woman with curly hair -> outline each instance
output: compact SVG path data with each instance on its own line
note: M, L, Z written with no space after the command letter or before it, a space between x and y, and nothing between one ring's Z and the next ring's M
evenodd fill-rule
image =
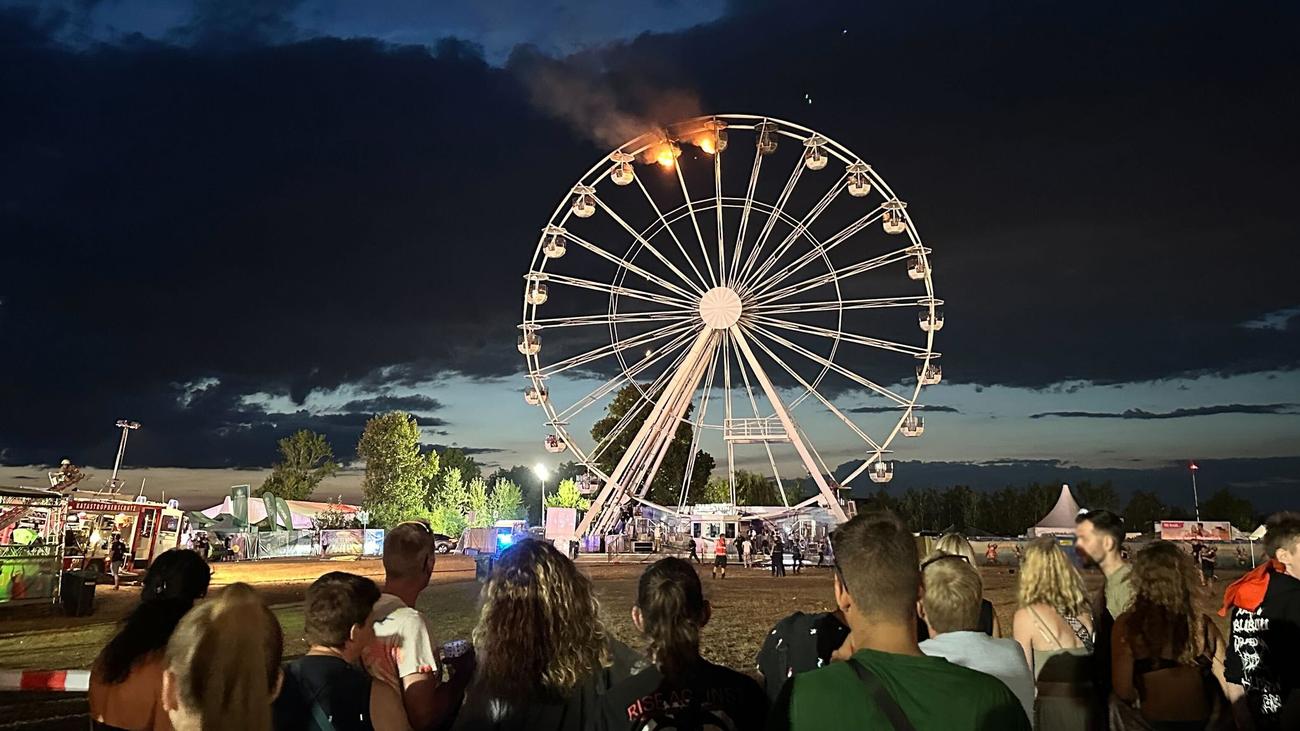
M1071 731L1091 728L1094 715L1092 678L1093 630L1092 617L1081 577L1052 536L1036 538L1027 544L1021 564L1018 592L1018 607L1013 620L1013 635L1022 647L1036 679L1035 728Z
M609 635L599 617L599 606L590 580L566 557L547 542L524 540L502 553L483 589L480 619L472 635L478 663L454 729L469 731L485 730L574 731L597 727L601 693L639 669L636 654Z
M1117 619L1112 637L1112 672L1114 693L1119 703L1112 704L1112 725L1116 728L1148 728L1173 731L1213 728L1227 720L1222 696L1228 691L1224 673L1225 642L1219 629L1203 609L1207 602L1194 560L1173 543L1158 540L1137 554L1133 564L1131 583L1135 592L1131 608Z
M602 701L608 731L662 728L705 728L726 731L762 728L766 717L767 697L754 680L731 669L708 662L699 655L700 631L710 620L711 608L703 593L700 579L693 567L681 558L671 557L657 561L642 573L632 614L633 625L648 639L647 653L653 665L610 689Z

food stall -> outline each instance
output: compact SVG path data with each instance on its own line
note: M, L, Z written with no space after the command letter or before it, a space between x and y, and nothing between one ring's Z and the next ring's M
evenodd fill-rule
M184 516L174 500L165 504L150 501L142 496L133 500L120 494L76 493L67 501L67 514L63 543L65 568L87 568L92 566L106 572L112 535L117 532L127 546L127 570L139 570L147 567L154 557L180 544L180 538L186 529Z
M58 595L62 544L59 538L66 508L66 497L60 493L42 488L20 487L0 487L0 606L53 601Z

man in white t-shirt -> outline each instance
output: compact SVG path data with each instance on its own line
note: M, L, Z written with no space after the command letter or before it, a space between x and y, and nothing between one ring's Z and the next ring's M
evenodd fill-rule
M433 635L428 619L414 608L420 592L429 585L437 556L432 531L422 523L406 522L388 531L385 540L383 559L385 578L383 593L373 609L375 640L364 655L365 664L372 677L389 684L400 694L410 727L416 731L425 731L445 726L455 715L472 671L472 655L447 662L450 680L444 683L444 669L438 655L439 646Z
M1034 719L1035 684L1022 648L1015 640L994 638L979 630L979 616L983 596L982 581L977 569L961 555L942 555L933 557L922 564L923 595L917 607L927 626L929 637L918 644L924 655L946 658L951 663L994 676L1002 681L1021 703L1030 722Z

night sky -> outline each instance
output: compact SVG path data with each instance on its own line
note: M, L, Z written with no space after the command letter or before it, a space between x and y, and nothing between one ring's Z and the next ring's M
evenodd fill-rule
M0 464L111 464L120 417L146 424L131 440L129 464L212 468L269 465L278 438L301 427L325 432L346 460L368 416L395 407L418 413L429 444L465 446L486 464L531 464L543 456L541 415L521 401L523 360L515 350L521 285L541 227L575 180L613 146L538 93L539 73L567 80L567 93L597 97L631 118L665 122L672 113L772 114L823 131L862 155L901 193L934 251L936 293L945 300L944 383L928 393L927 435L899 447L899 486L1114 477L1124 490L1157 487L1181 501L1187 459L1203 460L1204 490L1229 485L1263 506L1295 505L1300 482L1300 224L1296 194L1300 6L1291 3L1103 2L720 3L667 0L533 3L525 0L417 2L106 0L0 3ZM828 461L848 462L854 449L809 429Z

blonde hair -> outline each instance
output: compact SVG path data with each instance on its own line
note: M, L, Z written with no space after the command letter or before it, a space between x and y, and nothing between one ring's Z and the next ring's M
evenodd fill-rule
M1018 601L1021 608L1041 603L1051 606L1064 617L1076 617L1091 611L1081 578L1053 537L1045 536L1030 541L1025 547L1020 566L1020 576L1018 590Z
M509 703L522 703L542 697L565 697L589 674L610 663L607 631L599 617L599 607L590 579L548 542L524 540L502 554L484 588L482 612L472 635L478 662L471 692Z
M217 599L201 604L182 619L166 648L167 671L175 678L177 699L184 710L197 718L199 729L239 729L243 731L269 731L272 727L271 704L280 681L283 644L280 624L256 592L248 584L236 583L226 588Z
M973 567L976 563L976 557L973 547L965 537L957 533L947 533L939 538L934 545L933 549L935 553L947 555L957 555L964 556Z
M926 622L937 633L978 629L982 598L982 580L977 570L966 560L962 560L959 554L934 554L922 572L924 590L922 601Z

